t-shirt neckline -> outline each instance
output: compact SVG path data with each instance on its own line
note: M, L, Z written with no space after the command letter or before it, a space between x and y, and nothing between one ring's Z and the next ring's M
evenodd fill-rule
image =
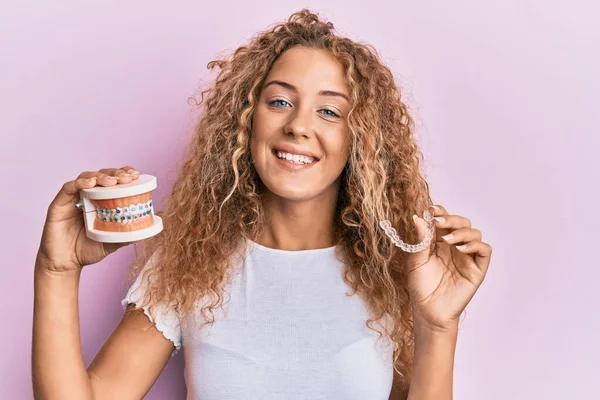
M296 250L289 250L277 249L264 246L253 241L247 238L249 244L254 247L262 251L278 254L285 255L299 255L306 254L329 253L334 253L335 249L336 249L337 245L329 247L316 249Z

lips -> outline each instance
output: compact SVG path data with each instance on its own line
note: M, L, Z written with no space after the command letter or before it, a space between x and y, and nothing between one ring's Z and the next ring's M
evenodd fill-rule
M296 155L301 155L314 158L315 162L319 161L320 157L313 152L308 149L294 146L290 145L282 144L282 145L274 147L272 151L276 155L277 151L289 153Z
M319 162L315 159L312 163L308 164L299 163L295 163L290 161L278 158L275 151L272 153L274 157L275 163L284 169L290 172L296 172L305 170L309 169Z
M287 161L284 159L280 159L278 155L278 152L290 153L292 152L287 152L282 150L276 149L275 148L272 152L272 153L277 159L283 161ZM313 157L313 162L309 164L303 164L305 165L309 165L316 164L319 160L318 158L310 156L307 157ZM303 154L293 153L292 154L305 156L307 156Z

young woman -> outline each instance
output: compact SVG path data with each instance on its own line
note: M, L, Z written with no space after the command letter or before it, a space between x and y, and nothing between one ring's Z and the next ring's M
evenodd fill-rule
M468 219L432 205L427 185L419 171L420 152L413 136L414 125L390 72L370 47L333 34L333 25L319 20L318 16L304 9L235 51L231 57L208 64L221 70L213 86L202 94L203 111L187 155L162 213L164 232L143 242L143 251L131 269L139 275L124 299L128 311L87 370L84 364L79 340L78 283L83 266L98 262L123 245L103 244L86 238L81 212L76 208L78 189L132 182L140 174L130 166L86 172L64 184L49 208L35 267L35 301L33 339L33 384L39 399L140 399L148 392L173 353L183 345L188 399L362 399L452 399L453 362L460 315L485 277L492 251ZM425 240L423 249L403 251L389 239L379 223L388 219L403 241L415 244ZM433 222L419 217L429 212L436 218Z

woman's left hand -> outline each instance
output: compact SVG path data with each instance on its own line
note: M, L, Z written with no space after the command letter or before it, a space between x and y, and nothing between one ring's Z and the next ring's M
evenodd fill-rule
M483 281L489 266L492 250L490 245L482 241L482 234L479 230L472 228L470 219L457 215L450 215L444 207L438 205L429 209L435 218L434 222L435 234L435 251L429 257L430 247L418 253L411 253L408 258L408 287L410 292L415 324L420 324L431 330L439 331L456 330L459 317ZM423 218L419 217L416 223L419 240L423 240L426 234L427 224Z

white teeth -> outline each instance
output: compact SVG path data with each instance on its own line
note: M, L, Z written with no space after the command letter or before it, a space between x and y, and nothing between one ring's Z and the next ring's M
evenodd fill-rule
M294 163L305 164L309 164L313 163L315 159L312 157L310 157L302 155L298 155L279 151L277 151L277 157L281 159L284 159L290 161Z
M119 222L125 224L131 223L135 220L149 216L153 211L151 199L149 202L133 204L127 207L117 207L113 209L105 209L97 208L97 217L106 222Z

